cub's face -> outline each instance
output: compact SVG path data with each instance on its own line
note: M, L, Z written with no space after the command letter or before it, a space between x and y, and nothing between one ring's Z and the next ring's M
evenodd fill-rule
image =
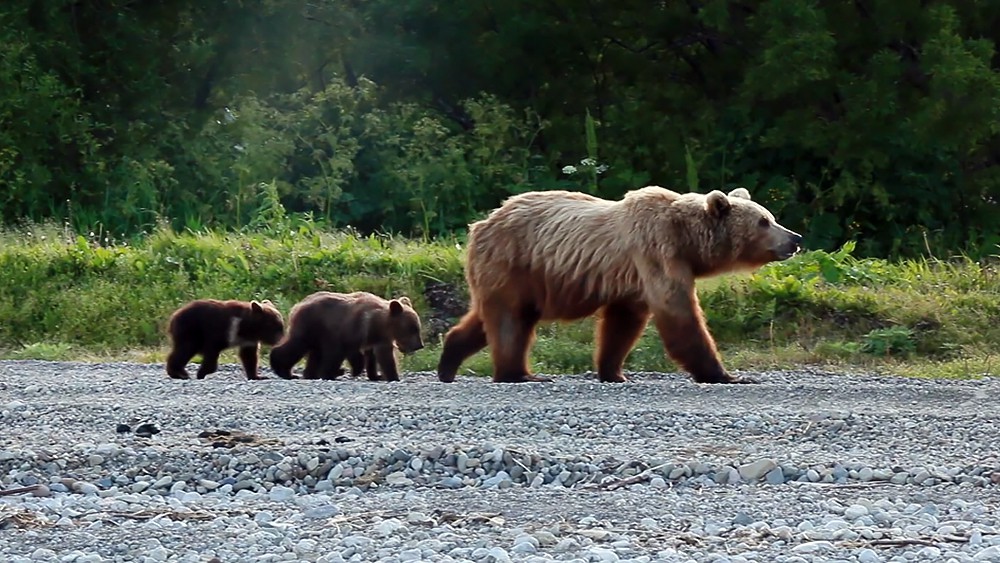
M408 355L424 347L421 334L422 328L419 316L412 307L411 303L406 296L390 301L389 310L389 320L388 324L391 337L401 352Z
M800 251L803 237L779 224L771 212L761 205L751 200L749 192L744 188L737 188L727 195L717 191L711 192L706 199L709 212L721 221L728 245L735 255L730 258L740 266L755 267L771 262L786 260Z
M255 337L269 346L275 346L284 336L285 328L282 315L270 301L266 300L260 302L252 301L249 318L243 320L243 327L248 333L252 332Z

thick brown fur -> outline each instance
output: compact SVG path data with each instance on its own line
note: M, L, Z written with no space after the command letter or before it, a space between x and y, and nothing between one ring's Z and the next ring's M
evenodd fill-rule
M695 280L732 271L751 270L770 262L787 259L798 251L803 237L777 224L771 212L751 200L748 191L740 187L727 194L716 190L707 194L679 193L653 185L628 192L621 201L608 201L582 193L556 190L515 195L484 219L469 226L466 274L470 296L469 312L446 335L438 367L439 380L451 382L466 358L489 346L494 365L493 380L499 382L543 381L529 372L528 357L539 321L570 321L596 315L596 348L594 360L601 382L625 382L621 366L652 318L668 355L700 383L750 382L732 376L724 369L695 294Z
M193 357L200 354L203 359L195 377L201 379L218 370L218 357L223 350L234 347L240 348L238 354L247 379L263 379L258 372L260 342L273 346L278 343L284 335L284 322L281 314L269 300L253 301L199 299L188 303L175 311L169 319L168 334L173 345L166 358L166 370L169 377L177 379L190 379L185 367Z
M395 351L397 346L405 355L423 348L421 321L407 297L388 300L368 292L338 293L321 291L309 295L293 307L289 316L289 326L286 337L270 351L271 368L280 378L293 379L292 369L297 362L306 357L303 377L307 379L332 379L342 374L341 364L346 358L351 365L352 375L357 376L364 368L370 380L379 380L378 367L382 372L382 378L388 381L399 381L399 374Z

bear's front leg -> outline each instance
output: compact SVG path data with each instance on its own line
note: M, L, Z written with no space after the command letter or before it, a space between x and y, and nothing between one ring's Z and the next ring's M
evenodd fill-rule
M659 307L653 312L654 322L667 353L673 360L689 373L697 383L757 383L754 379L732 377L722 365L715 343L705 323L704 317L692 285L688 291L674 294L665 307Z
M265 378L260 376L258 372L259 354L259 344L255 344L246 346L241 346L238 351L238 355L244 370L245 375L248 380L260 380Z
M374 351L370 349L363 352L363 358L364 370L367 374L367 378L372 381L380 381L381 377L378 371L378 366Z
M376 346L373 350L366 352L366 354L373 354L374 362L367 365L372 368L376 362L381 369L384 381L399 381L399 375L397 363L392 344ZM369 371L369 377L371 380L371 371Z

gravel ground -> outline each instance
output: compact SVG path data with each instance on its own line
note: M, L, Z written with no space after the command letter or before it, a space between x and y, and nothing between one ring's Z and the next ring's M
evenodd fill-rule
M157 364L95 364L6 361L0 369L0 561L372 561L779 562L1000 561L1000 465L993 445L1000 429L997 380L935 381L803 371L758 373L760 386L698 386L681 374L631 374L627 385L598 385L591 375L558 376L554 383L501 385L467 375L446 386L427 373L405 373L397 384L363 380L299 381L245 381L234 364L202 381L171 381Z

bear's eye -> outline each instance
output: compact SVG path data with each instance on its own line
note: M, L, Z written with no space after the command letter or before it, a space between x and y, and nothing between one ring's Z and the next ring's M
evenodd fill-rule
M765 217L761 217L758 222L759 227L764 228L769 227L770 223L769 219Z

